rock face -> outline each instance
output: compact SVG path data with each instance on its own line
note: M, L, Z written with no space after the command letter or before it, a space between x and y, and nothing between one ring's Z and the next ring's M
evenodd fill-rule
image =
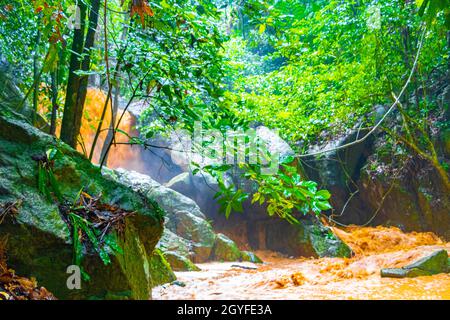
M318 182L332 194L332 202L333 206L339 213L352 193L357 190L357 186L354 182L359 180L361 173L361 168L367 163L367 159L373 151L373 139L367 139L365 142L343 149L312 157L306 158L303 168L309 179ZM353 141L359 137L364 136L368 131L355 129L343 136L325 144L311 147L307 153L312 153L323 150L327 150L342 146Z
M232 215L228 220L221 214L216 214L213 219L215 229L225 234L233 240L241 247L246 247L252 250L273 250L291 256L320 257L348 257L352 255L351 249L328 228L315 218L311 216L306 216L299 219L299 224L294 225L275 217L269 217L266 212L264 207L259 207L257 205L246 207L244 213Z
M446 250L438 250L432 254L417 261L411 264L401 268L386 268L381 270L381 277L386 277L401 278L410 277L427 276L442 273L446 273L450 271L450 266L449 261L448 254Z
M413 152L407 152L403 149L394 150L385 134L379 132L371 138L360 144L313 159L309 159L304 167L308 177L319 182L323 188L329 189L332 194L331 202L334 208L333 217L336 221L345 224L368 225L385 225L398 227L404 231L431 231L446 239L450 239L450 200L448 193L437 171L428 161L421 158ZM441 163L449 163L448 156L448 129L435 129L434 141ZM337 141L318 147L312 151L319 150L341 145L356 140L357 130ZM443 123L448 122L448 115L443 115L439 121ZM389 124L395 126L395 119L389 119ZM442 97L443 101L448 105L450 99ZM366 133L360 132L360 137Z
M0 237L8 236L8 264L19 273L28 277L34 277L44 286L54 293L57 298L68 299L76 298L103 297L107 294L124 293L132 299L147 299L151 297L152 279L152 269L155 265L152 257L153 251L163 232L163 218L159 210L152 206L147 199L123 185L107 177L103 177L98 169L73 149L27 124L27 120L4 105L0 105L0 205L15 203L17 207L17 215L6 217L0 225ZM51 148L58 150L54 162L53 171L61 192L66 199L74 201L81 187L91 195L101 195L102 202L111 205L116 205L125 210L135 212L134 216L126 218L123 234L115 237L125 253L112 257L112 264L105 266L96 253L86 252L83 265L92 280L82 283L82 290L69 290L66 284L68 276L66 270L72 263L73 249L71 231L59 212L57 204L40 193L38 183L38 164L31 157L44 154Z
M238 261L244 256L234 242L223 235L216 235L211 225L206 219L206 217L194 201L183 195L154 181L151 177L136 172L120 169L109 173L113 178L122 183L131 187L133 190L146 197L154 199L164 210L167 213L165 219L165 228L162 237L157 246L163 253L173 270L178 271L194 271L199 269L194 264L214 260Z
M236 261L241 258L242 254L236 245L231 239L226 236L222 234L218 234L215 242L214 249L214 258L219 261Z

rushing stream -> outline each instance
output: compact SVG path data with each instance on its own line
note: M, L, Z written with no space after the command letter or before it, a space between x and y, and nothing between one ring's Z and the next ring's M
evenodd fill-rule
M153 299L450 299L450 274L441 274L430 276L402 279L380 278L380 269L386 267L400 267L442 248L450 250L450 244L442 241L432 233L404 233L396 228L361 228L353 227L345 230L334 229L351 247L356 254L351 259L337 258L286 258L272 252L256 252L266 262L262 265L247 263L212 263L200 264L201 272L177 272L179 283L185 283L184 287L176 284L160 286L153 291Z

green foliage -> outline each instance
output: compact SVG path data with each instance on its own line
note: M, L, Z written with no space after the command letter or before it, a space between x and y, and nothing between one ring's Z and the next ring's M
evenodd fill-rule
M332 195L326 190L318 190L316 182L306 180L298 173L298 169L291 163L294 159L286 159L282 165L283 169L274 175L265 175L256 170L254 165L245 165L245 177L252 181L257 183L258 187L257 192L253 194L252 203L258 203L261 205L267 202L267 211L270 216L277 215L291 223L297 223L298 221L293 214L294 209L304 215L312 212L317 215L332 208L328 201Z
M450 0L416 0L416 4L417 4L419 8L419 12L418 12L420 16L425 18L425 20L429 25L435 22L439 14L443 13L445 20L445 25L447 29L450 29Z
M449 25L450 0L419 0L415 1L392 0L333 1L315 0L185 1L177 0L133 1L108 1L106 33L97 32L98 42L89 53L91 64L89 70L81 73L99 78L102 83L120 84L120 94L131 102L135 100L145 101L146 106L138 125L141 137L131 137L125 131L117 130L117 134L126 136L131 143L146 146L147 139L179 129L193 133L195 121L201 121L206 130L213 129L223 133L232 130L249 128L252 121L277 129L285 140L299 152L305 152L311 145L323 142L358 126L371 127L378 117L373 105L384 105L392 101L391 93L400 91L411 68L424 21L428 30L416 74L404 97L414 95L420 100L417 93L439 75L448 72L448 45L446 37ZM0 8L0 55L16 68L22 89L28 89L34 81L32 57L38 57L38 63L43 72L39 91L50 95L50 74L57 74L58 89L64 91L68 72L68 58L73 32L66 27L72 1L35 0L30 2L16 0ZM317 184L300 174L290 158L275 175L262 175L260 165L239 164L239 168L228 165L211 165L195 169L211 174L218 181L219 191L216 197L227 217L234 211L240 212L251 194L229 182L228 176L238 171L258 188L251 198L253 204L267 205L268 215L277 215L295 224L297 212L318 214L330 209L328 190L318 190ZM54 155L48 154L49 161L39 163L39 190L49 198L61 198L50 164ZM415 120L414 127L426 127L427 118L437 107L425 99L405 106L405 116ZM91 226L73 216L78 231L91 238L87 232ZM416 141L422 146L429 141ZM36 41L40 34L43 41ZM52 107L47 101L48 111Z
M52 169L54 160L58 152L57 148L51 148L46 151L45 156L39 157L36 159L38 163L38 186L40 193L46 196L48 201L54 202L53 201L52 193L58 201L62 201L62 195Z
M91 222L78 213L87 209L82 205L77 205L80 201L83 190L81 189L77 197L68 211L67 216L72 227L73 255L73 260L74 264L79 266L84 280L89 282L90 278L89 275L85 272L82 266L82 262L87 246L92 247L97 253L104 264L108 266L111 262L110 254L123 254L123 250L118 243L114 233L104 233Z
M415 3L394 0L370 1L331 1L326 3L321 1L294 1L270 1L269 9L259 12L253 20L264 21L267 25L265 32L261 33L257 24L248 24L251 31L245 34L245 41L240 30L225 44L224 57L228 61L226 70L231 89L226 94L228 107L250 121L260 121L271 127L280 129L282 136L292 143L302 141L304 149L311 143L316 143L341 134L362 120L369 126L374 122L369 115L374 105L391 101L390 92L401 87L404 82L404 76L411 67L422 20ZM434 69L445 67L446 60L441 58L448 55L442 17L430 6L428 10L433 16L433 24L428 27L433 31L428 34L419 64L420 71L425 74ZM380 9L380 29L373 28L367 23L377 4ZM442 3L447 1L434 1L433 6L445 10ZM257 50L262 47L270 47L265 53ZM280 61L281 65L274 65L274 61Z

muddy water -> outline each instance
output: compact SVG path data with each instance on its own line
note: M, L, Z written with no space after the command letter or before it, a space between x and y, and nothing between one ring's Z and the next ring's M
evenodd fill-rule
M154 288L153 299L450 299L450 274L445 274L407 279L380 278L379 269L386 267L400 267L442 248L450 250L450 243L445 243L431 233L414 233L406 234L395 228L352 228L335 230L352 248L356 252L356 256L350 259L334 258L302 258L290 259L271 252L256 252L265 262L262 266L249 263L208 263L198 265L203 270L199 272L177 272L178 280L184 282L187 286L167 285ZM253 270L242 269L243 266L257 269Z

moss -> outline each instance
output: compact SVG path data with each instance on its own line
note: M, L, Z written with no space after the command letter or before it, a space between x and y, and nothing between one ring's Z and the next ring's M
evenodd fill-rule
M174 271L200 271L200 268L197 266L187 258L181 255L176 252L171 251L167 251L165 252L164 253L164 257Z
M430 255L419 260L411 264L401 268L389 268L381 270L381 277L388 277L401 278L410 277L408 278L423 276L428 276L441 273L445 273L449 271L449 261L448 254L446 250L438 250Z
M255 263L263 263L263 261L256 255L252 252L246 251L242 251L241 254L241 260L243 261Z
M150 262L150 270L152 281L152 288L163 284L172 282L176 280L176 277L170 265L165 258L163 254L160 249L155 249L152 254L149 260Z
M242 255L240 250L234 242L223 234L218 234L213 248L212 255L212 259L219 261L239 261Z
M93 296L104 296L108 293L131 291L131 297L135 299L149 299L152 285L149 258L146 252L152 252L162 234L163 228L163 218L161 212L150 199L117 182L111 177L104 177L97 166L93 165L79 153L26 123L12 112L5 117L5 109L0 105L0 173L0 203L22 201L15 223L3 223L0 227L0 236L9 235L8 255L11 266L25 276L37 278L38 282L54 293L56 297L64 299L73 298L81 299ZM71 233L67 225L60 215L57 204L39 193L37 179L37 163L30 157L44 153L50 148L55 148L59 151L54 161L54 172L64 197L69 200L74 199L81 188L85 188L90 194L102 194L102 201L136 213L133 217L127 218L126 227L121 244L125 254L112 258L112 263L106 267L94 252L86 252L84 267L91 277L91 281L82 283L82 289L69 291L66 286L67 275L66 270L72 263Z
M132 298L139 300L147 300L151 298L152 278L151 278L149 258L146 253L145 247L140 240L136 230L136 227L127 221L125 230L124 239L119 242L123 250L123 254L117 256L121 268L129 283L132 293Z
M317 224L313 224L308 227L311 243L315 251L319 257L349 257L352 255L352 251L348 245L347 245L335 235L333 233L330 229L324 226Z

